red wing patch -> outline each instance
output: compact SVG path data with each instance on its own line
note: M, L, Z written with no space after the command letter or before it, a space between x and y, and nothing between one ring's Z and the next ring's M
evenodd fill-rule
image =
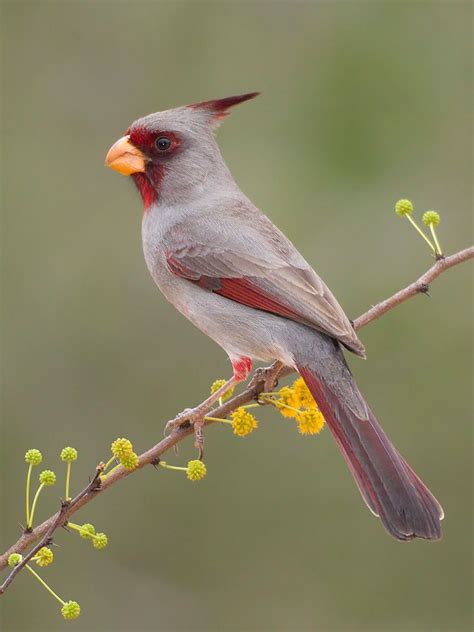
M213 289L213 291L225 297L245 305L251 307L293 319L299 320L300 316L297 313L273 298L253 283L251 279L245 278L220 279L218 289Z
M188 268L170 254L167 258L167 263L170 270L173 274L187 279L195 283L204 289L208 290L247 306L278 315L300 322L307 322L298 313L276 299L252 282L252 279L247 277L235 278L219 278L200 275Z

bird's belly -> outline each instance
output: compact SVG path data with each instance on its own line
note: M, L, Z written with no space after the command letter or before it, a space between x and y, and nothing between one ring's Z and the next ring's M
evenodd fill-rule
M261 361L270 362L277 359L289 366L293 365L293 358L282 343L287 337L284 331L289 323L286 319L251 308L201 288L190 281L177 277L169 272L164 266L155 266L150 270L156 283L164 295L186 318L223 348L231 358L245 356Z

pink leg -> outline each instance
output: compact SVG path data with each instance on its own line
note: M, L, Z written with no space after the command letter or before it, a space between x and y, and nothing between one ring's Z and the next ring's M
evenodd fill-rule
M245 380L248 376L252 369L252 362L251 358L244 356L236 359L232 359L231 361L233 369L233 378L236 382Z

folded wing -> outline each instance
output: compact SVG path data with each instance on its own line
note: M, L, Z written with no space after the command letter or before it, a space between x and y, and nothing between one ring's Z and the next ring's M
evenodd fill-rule
M258 214L251 225L234 222L232 217L207 221L205 216L192 219L193 225L177 225L166 236L166 259L169 270L174 274L195 283L205 291L214 292L231 300L299 322L330 335L356 354L364 356L364 348L340 305L324 283L285 236L263 215ZM186 235L192 235L192 239L187 240ZM218 222L219 232L214 228Z

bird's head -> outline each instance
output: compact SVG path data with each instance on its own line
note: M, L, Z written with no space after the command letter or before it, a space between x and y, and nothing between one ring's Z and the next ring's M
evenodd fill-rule
M220 179L231 178L214 138L213 132L232 106L253 98L260 93L255 92L247 94L193 104L151 114L135 121L126 132L110 149L106 157L105 165L124 175L132 176L143 199L145 210L160 199L169 204L182 202L197 189L204 189L211 179L216 183Z

